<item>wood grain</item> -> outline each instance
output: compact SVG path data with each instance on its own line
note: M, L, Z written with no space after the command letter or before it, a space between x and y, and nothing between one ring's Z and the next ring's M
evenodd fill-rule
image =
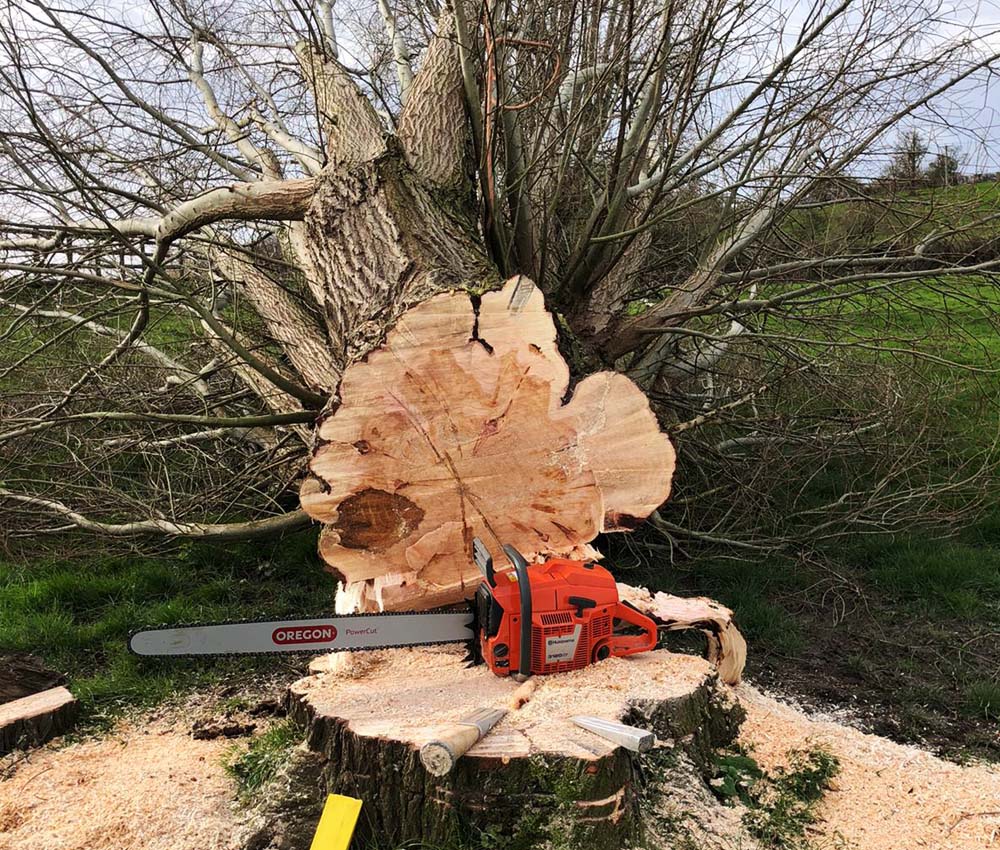
M538 288L520 276L476 302L464 291L435 296L405 313L380 347L347 369L340 384L340 407L320 425L309 478L300 492L305 511L325 524L320 543L321 556L344 580L348 597L361 610L421 609L459 601L473 594L480 577L469 556L473 537L479 536L499 553L501 542L513 544L529 558L552 555L593 557L589 542L600 532L632 529L669 496L675 454L641 391L623 375L601 372L583 380L566 402L570 372L556 345L556 327Z
M77 701L65 687L56 687L0 705L0 756L16 749L40 744L68 730L71 726L77 711Z

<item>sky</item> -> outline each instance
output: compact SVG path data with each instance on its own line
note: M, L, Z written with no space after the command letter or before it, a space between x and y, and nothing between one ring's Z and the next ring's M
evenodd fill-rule
M938 101L934 110L925 110L900 126L900 133L915 128L925 137L929 151L928 161L935 153L947 151L959 159L961 171L968 173L1000 171L1000 80L984 72L969 80ZM1000 52L1000 0L899 0L899 8L908 8L918 2L932 14L935 23L929 27L926 36L928 47L945 39L972 35L979 39L979 50ZM787 21L783 47L791 47L803 23L808 19L813 3L802 0L775 0L762 7L764 14L784 17ZM142 0L96 0L99 5L116 11L122 19L142 28L144 23L157 27L151 4ZM340 0L340 8L356 19L359 9L363 20L367 8L377 18L375 0ZM349 24L338 27L338 37L344 55L361 52ZM883 150L858 168L877 172L883 165L889 151ZM52 0L53 5L80 10L90 0ZM266 7L289 0L261 0L261 9ZM860 15L869 0L856 0L859 11L850 13ZM389 0L390 4L416 2L416 0Z

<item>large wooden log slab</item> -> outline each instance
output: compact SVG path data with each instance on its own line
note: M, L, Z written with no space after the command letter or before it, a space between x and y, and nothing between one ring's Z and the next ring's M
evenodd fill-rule
M493 676L486 668L465 666L461 649L434 647L358 654L352 670L320 673L294 683L289 692L290 715L308 729L307 744L323 757L321 791L354 795L365 801L361 843L373 837L387 847L415 840L426 846L442 845L462 834L490 835L494 846L542 846L559 838L565 847L619 848L657 826L646 822L649 802L643 771L663 775L665 763L705 764L711 749L733 740L743 712L705 659L660 650L627 658L613 658L575 672L534 678L530 694L512 680ZM418 748L447 730L451 723L483 706L511 709L493 731L459 759L454 772L439 778L431 776L420 763ZM663 745L645 756L629 752L571 723L571 716L585 713L653 729ZM684 781L705 785L695 769Z
M556 345L556 327L538 288L521 276L478 300L464 291L435 296L405 313L380 347L346 370L339 389L340 406L320 425L309 478L300 492L304 509L324 523L320 554L343 578L347 589L338 596L338 610L419 609L456 602L472 595L480 577L470 558L472 538L478 535L498 551L500 542L513 544L529 558L546 555L594 557L588 544L598 533L634 528L668 497L675 456L643 393L626 377L608 371L589 376L575 388L568 402L569 370Z
M0 756L18 749L39 745L70 729L77 713L77 701L65 687L56 687L0 705Z

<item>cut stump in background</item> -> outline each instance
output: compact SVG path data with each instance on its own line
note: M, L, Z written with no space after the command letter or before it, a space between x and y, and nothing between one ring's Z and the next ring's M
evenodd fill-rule
M77 716L78 702L65 687L56 687L8 702L0 706L0 756L16 750L39 745L69 730Z
M320 774L324 793L342 793L365 800L359 841L375 839L389 847L415 840L426 846L445 846L472 824L477 834L494 836L494 846L540 846L552 840L569 847L616 848L634 844L640 836L651 847L672 846L658 833L669 818L669 802L655 782L684 765L684 776L673 775L667 784L690 795L700 790L705 807L716 806L699 769L707 766L710 751L731 741L744 714L726 687L719 684L714 668L703 659L659 650L626 658L612 658L573 672L534 678L530 695L514 681L492 675L485 667L466 667L461 648L434 647L363 653L352 672L336 671L311 676L293 685L289 692L290 716L308 729L307 745L321 760ZM420 763L419 748L461 718L482 707L509 709L505 719L458 761L453 772L441 778L431 776ZM594 715L654 730L662 745L645 755L629 752L573 724L570 717L580 714Z
M610 371L593 374L576 386L568 402L569 368L556 347L556 327L539 290L526 278L518 277L478 299L463 291L435 296L405 313L380 347L346 370L339 389L339 408L322 423L301 498L307 513L324 523L319 552L346 584L337 601L339 611L422 609L457 602L471 596L481 577L470 559L472 538L478 536L498 551L500 542L512 544L530 559L543 555L594 558L589 542L600 532L633 529L668 497L675 459L673 447L660 429L643 392L624 376Z

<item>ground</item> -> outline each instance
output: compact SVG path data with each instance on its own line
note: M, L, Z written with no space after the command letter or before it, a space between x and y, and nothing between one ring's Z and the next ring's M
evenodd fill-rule
M912 746L901 745L884 738L864 733L831 718L811 715L745 684L737 690L749 714L740 737L758 763L769 770L787 763L789 751L821 747L837 757L840 769L818 807L818 819L809 834L814 848L856 848L860 850L976 850L993 846L1000 835L1000 767L980 763L960 766Z
M172 714L150 720L123 721L108 735L61 747L57 745L32 753L9 767L0 788L0 849L5 850L190 850L233 850L240 846L234 837L237 818L232 782L223 769L223 757L231 742L225 740L195 741L182 715Z
M0 850L235 850L243 819L234 784L223 765L246 747L246 739L194 740L191 717L204 710L204 698L197 702L171 706L146 715L120 721L109 734L75 743L57 742L21 758L8 760L0 787ZM787 764L791 751L821 747L836 757L841 767L822 799L808 837L814 849L843 848L847 850L979 850L992 846L1000 833L1000 768L983 764L959 766L918 749L861 732L827 718L818 718L743 684L736 690L749 714L741 735L741 746L768 772Z
M879 816L916 846L963 847L958 841L992 840L997 818L956 802L953 824L907 810L900 783L912 766L944 794L963 781L975 789L995 776L990 767L957 767L898 745L918 744L957 764L1000 760L1000 496L995 487L985 497L982 511L935 533L917 529L879 538L841 540L831 545L790 546L764 557L733 549L687 546L683 556L667 560L662 539L632 536L658 545L636 560L633 547L610 538L599 543L621 579L674 593L710 595L731 606L750 643L748 678L752 684L821 711L847 712L851 723L897 742L893 744L830 730L751 699L746 738L765 765L780 760L784 738L768 743L762 718L795 740L835 733L845 767L825 805L821 833L829 842L848 816L837 801L865 798L868 786L851 773L856 762L872 784L904 765L893 792L886 786ZM80 734L116 727L111 739L72 745L96 765L118 753L143 754L139 727L117 726L124 715L209 688L223 689L251 678L283 675L290 680L305 670L306 658L162 662L136 659L125 650L128 631L148 625L240 618L320 615L332 607L333 582L315 557L315 535L306 533L275 543L244 547L172 546L156 554L103 554L90 537L53 538L44 554L32 540L26 556L0 561L0 649L34 652L69 676L69 686L84 704ZM1000 379L994 370L1000 359L1000 299L992 277L967 282L978 291L969 303L941 299L932 280L879 313L860 303L847 323L859 337L883 332L872 316L892 313L893 326L921 338L932 351L980 371L954 374L900 360L902 372L927 384L942 431L933 462L945 471L964 458L995 449ZM9 804L18 788L37 795L55 775L59 752L48 750L17 767L0 788L0 799ZM35 815L0 806L0 849L49 811L40 802ZM223 745L193 741L162 717L164 733L146 737L170 747L176 735L185 758L213 752ZM833 494L850 476L840 481L816 481ZM690 477L682 467L678 478L679 496ZM45 770L45 784L32 779L32 767ZM164 345L175 330L165 325ZM878 835L895 834L884 823Z
M1000 680L996 679L1000 652L1000 557L992 544L903 539L874 545L825 569L788 558L693 565L676 571L666 585L675 593L706 593L732 606L750 644L747 675L751 681L821 710L847 709L865 729L901 742L921 745L956 761L971 757L1000 760Z

